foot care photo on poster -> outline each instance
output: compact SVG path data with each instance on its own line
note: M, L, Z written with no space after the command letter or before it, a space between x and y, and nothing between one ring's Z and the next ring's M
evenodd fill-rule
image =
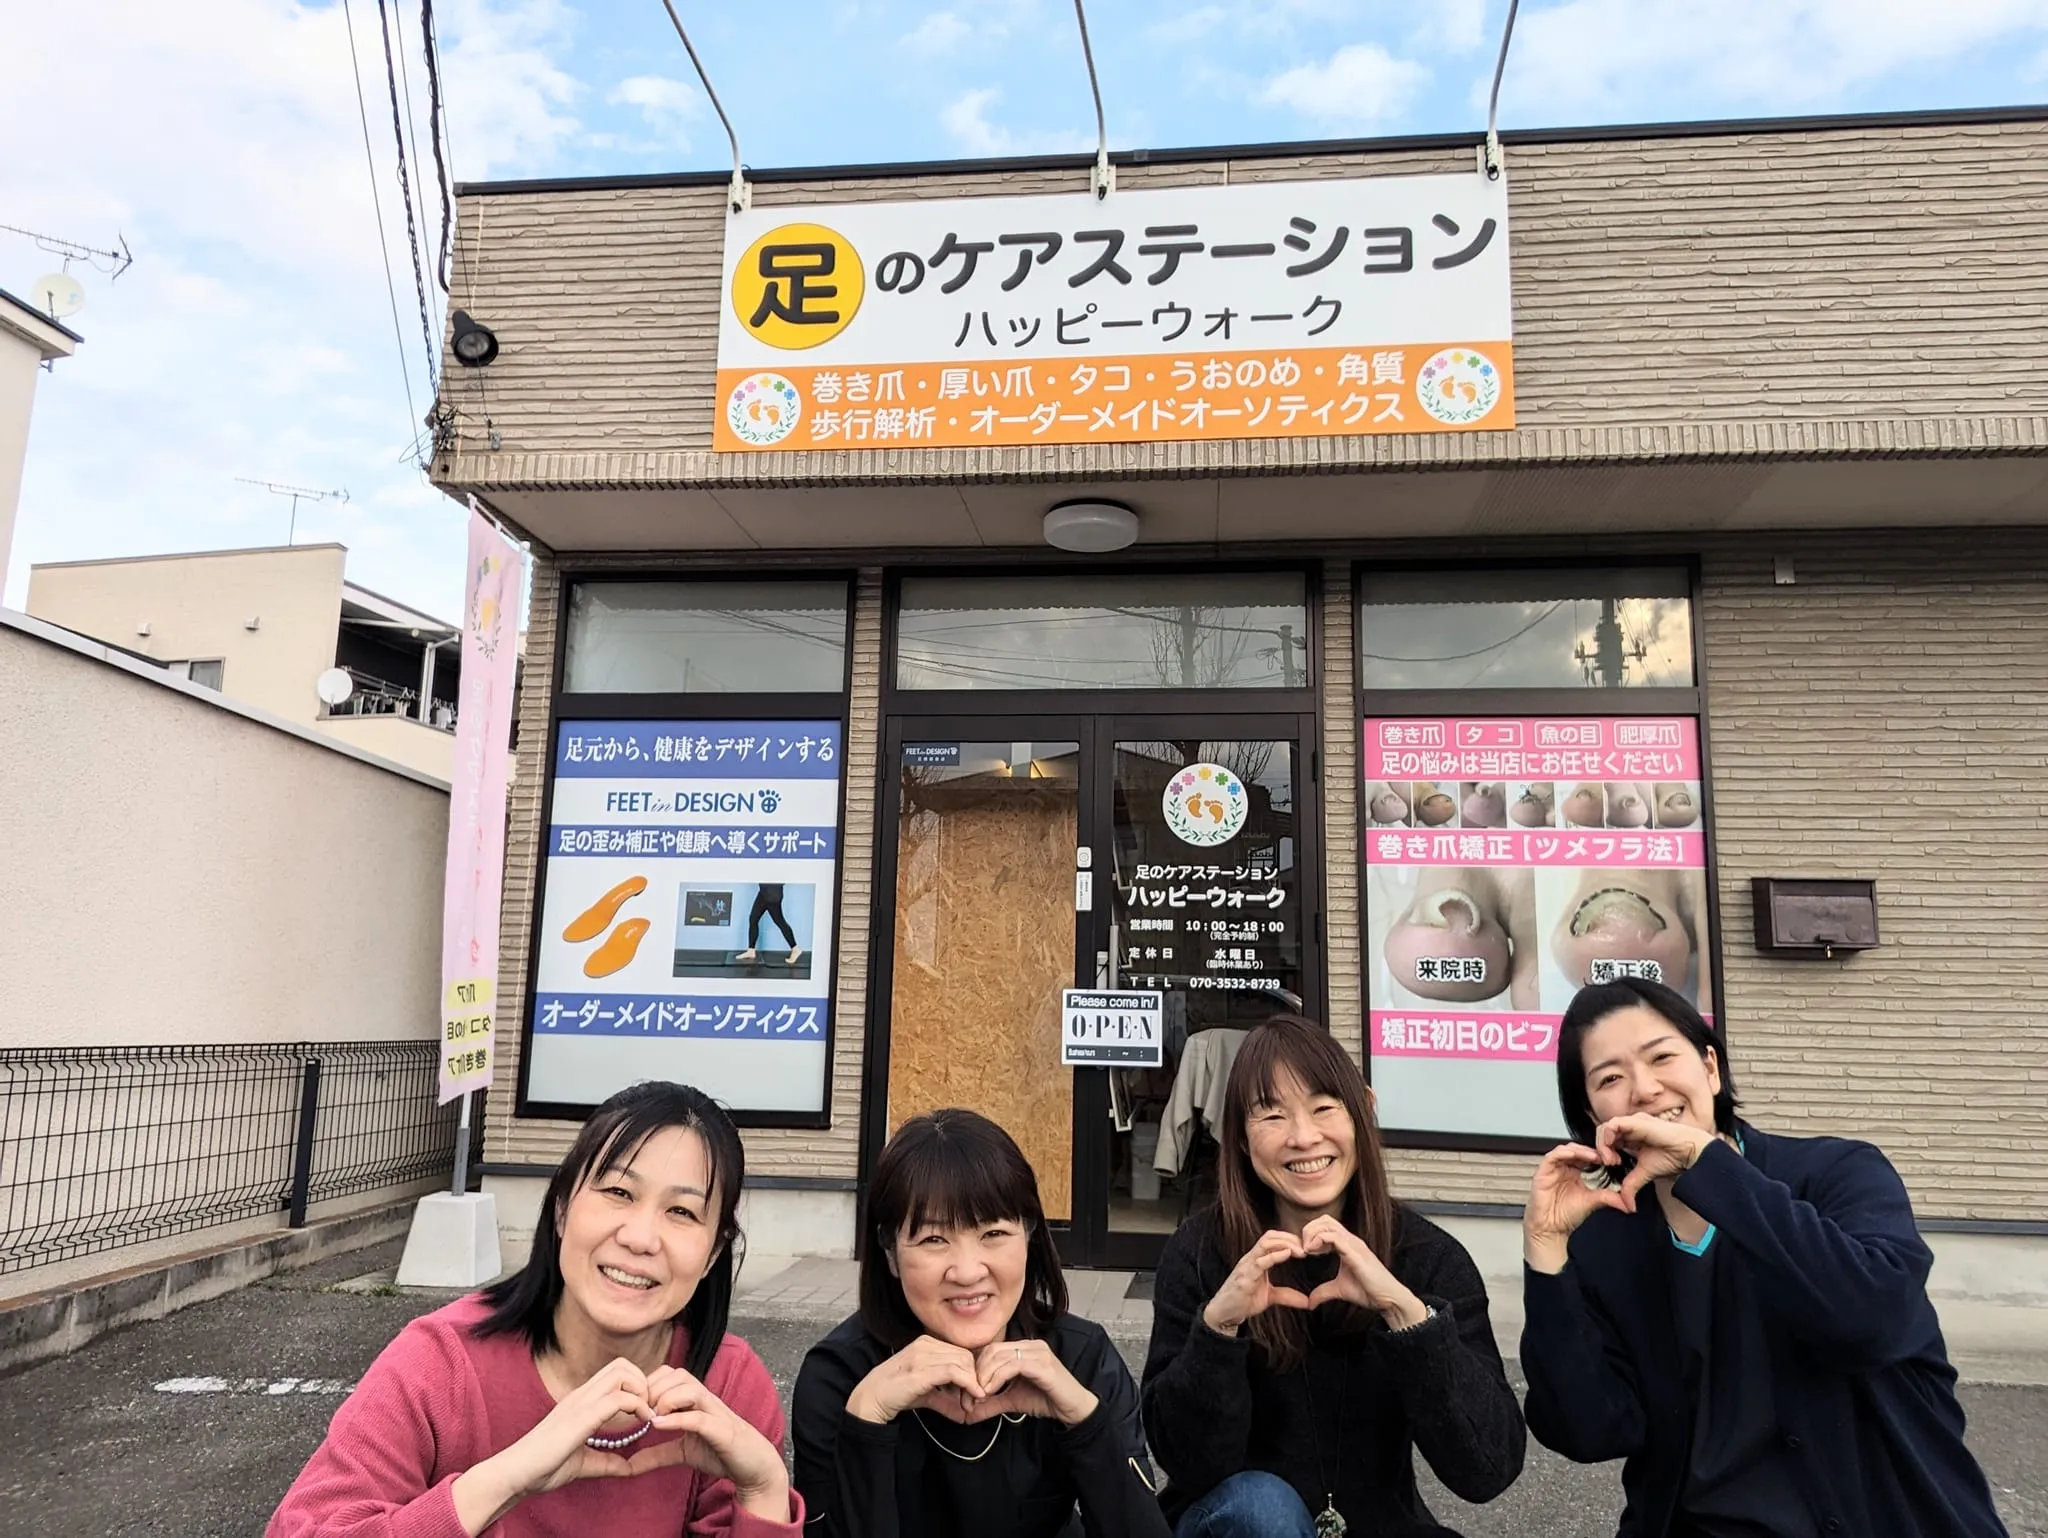
M1712 1019L1703 794L1696 720L1660 717L1367 719L1363 742L1370 1057L1382 1124L1387 1128L1561 1138L1554 1068L1558 1025L1573 993L1587 984L1634 976L1670 984Z

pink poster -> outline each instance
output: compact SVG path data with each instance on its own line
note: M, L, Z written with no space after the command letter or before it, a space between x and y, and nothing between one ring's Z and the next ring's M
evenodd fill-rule
M1542 1073L1509 1098L1533 1095L1541 1106L1490 1105L1481 1112L1500 1131L1544 1135L1557 1123L1552 1075L1559 1021L1573 993L1587 984L1629 975L1667 982L1711 1016L1704 800L1697 721L1688 717L1374 718L1363 722L1362 753L1370 1042L1377 1085L1386 1066L1402 1063L1527 1064ZM1460 1087L1448 1080L1418 1101L1472 1094L1482 1082L1468 1078Z
M461 667L445 873L439 1101L488 1086L492 1070L510 728L514 706L519 606L523 589L523 556L472 504L461 644Z

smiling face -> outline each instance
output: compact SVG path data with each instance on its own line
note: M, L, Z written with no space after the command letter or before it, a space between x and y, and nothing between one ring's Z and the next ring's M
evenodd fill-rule
M1004 1338L1024 1293L1029 1259L1028 1233L1020 1220L1002 1220L965 1227L948 1227L933 1223L900 1229L891 1262L908 1306L926 1334L972 1352Z
M1282 1226L1297 1230L1309 1219L1325 1213L1341 1215L1345 1196L1357 1172L1357 1133L1350 1114L1336 1095L1310 1092L1293 1072L1283 1068L1275 1078L1270 1098L1251 1107L1246 1126L1251 1166L1258 1179L1275 1193Z
M564 1290L559 1310L580 1312L601 1336L622 1340L651 1330L680 1316L716 1256L719 1207L704 1139L693 1129L672 1126L652 1133L635 1148L619 1151L613 1167L595 1171L570 1197L560 1218L561 1240L559 1258Z
M1660 1116L1713 1133L1716 1129L1713 1102L1721 1087L1719 1063L1711 1046L1702 1054L1673 1023L1648 1006L1636 1005L1605 1015L1582 1037L1581 1054L1589 1103L1596 1123L1632 1113Z

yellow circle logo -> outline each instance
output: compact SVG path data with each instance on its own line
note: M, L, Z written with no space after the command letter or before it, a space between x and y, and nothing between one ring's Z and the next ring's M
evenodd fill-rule
M741 259L732 277L732 301L736 316L751 336L778 349L799 350L815 347L839 335L855 316L865 292L864 269L851 242L834 230L815 224L790 224L772 230L755 241Z

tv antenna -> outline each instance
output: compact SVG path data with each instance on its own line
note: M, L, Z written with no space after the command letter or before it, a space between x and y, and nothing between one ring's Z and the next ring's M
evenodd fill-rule
M324 490L235 476L237 482L259 487L270 493L291 498L291 517L288 535L288 546L295 542L296 517L299 503L302 499L310 502L335 501L347 503L350 494L346 489Z
M40 249L63 259L60 271L37 278L31 288L31 299L52 321L60 321L78 312L85 304L84 288L69 274L72 261L84 261L116 280L132 264L133 258L124 236L117 236L119 250L96 248L81 243L15 226L0 223L0 231L19 235L29 239Z

